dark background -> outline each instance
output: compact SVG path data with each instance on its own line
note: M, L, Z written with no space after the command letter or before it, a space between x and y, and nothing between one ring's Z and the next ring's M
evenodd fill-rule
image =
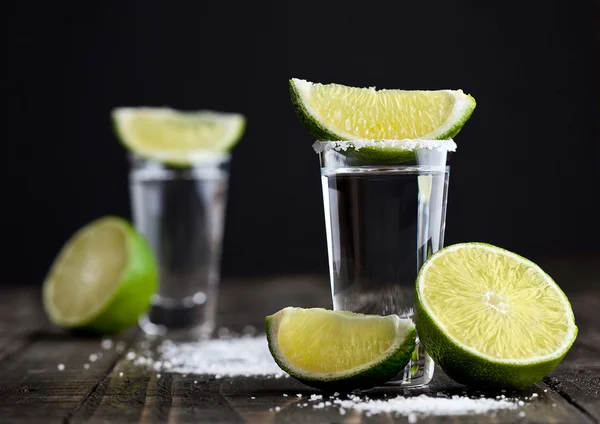
M542 0L514 2L451 1L376 1L360 2L309 0L301 2L201 1L128 1L110 2L11 2L3 13L3 102L5 106L3 133L2 243L4 247L2 282L10 284L40 283L58 250L75 229L106 213L130 217L126 156L110 128L109 113L114 106L169 106L182 109L211 109L244 113L249 118L246 134L234 151L224 245L223 270L225 276L321 272L327 271L325 236L317 157L311 149L312 139L293 113L286 82L290 77L360 86L412 89L461 88L475 97L479 106L457 139L459 150L453 157L446 243L475 240L494 243L535 259L550 255L575 255L599 252L600 226L597 205L600 183L597 125L597 67L593 25L596 12L591 2Z

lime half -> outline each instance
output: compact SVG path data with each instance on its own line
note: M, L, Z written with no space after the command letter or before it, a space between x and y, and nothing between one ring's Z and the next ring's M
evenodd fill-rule
M478 388L519 388L534 384L539 381L556 367L572 346L577 334L573 311L566 296L555 282L536 264L516 254L492 245L479 243L463 243L449 246L433 254L420 270L416 284L417 328L420 340L435 362L455 381Z
M415 347L416 334L414 325L410 319L401 319L395 315L386 316L366 315L340 311L334 311L317 308L308 309L288 307L266 318L266 332L270 350L277 364L285 371L306 385L323 389L351 390L360 388L365 389L384 383L397 375L407 364Z
M113 334L118 333L136 324L138 318L148 310L151 298L157 288L157 265L152 252L144 239L127 221L117 217L104 217L87 225L75 233L65 244L55 260L43 284L43 301L46 312L53 323L63 328L84 330L105 334Z
M317 140L352 140L357 139L378 140L429 139L449 139L455 137L471 115L476 105L474 98L460 90L415 91L349 87L339 84L326 84L314 83L300 79L291 79L289 83L292 102L300 118L307 128Z
M245 125L245 117L240 114L217 112L209 110L189 112L180 111L169 108L159 108L142 107L138 108L117 108L113 110L112 117L117 134L122 143L131 151L141 156L175 166L187 166L212 156L216 153L228 152L237 143L244 133Z

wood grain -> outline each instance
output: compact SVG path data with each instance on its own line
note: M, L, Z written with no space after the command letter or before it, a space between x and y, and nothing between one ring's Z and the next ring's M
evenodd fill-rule
M409 418L401 415L387 414L371 415L349 410L342 416L337 407L313 408L315 403L308 400L311 394L329 396L305 386L291 378L251 377L216 378L210 375L184 375L139 367L125 357L130 351L137 355L149 348L153 353L160 340L149 341L135 329L113 340L122 342L120 350L102 348L100 339L77 336L52 328L45 319L35 290L3 291L0 303L0 423L45 423L49 422L84 423L281 423L407 423ZM600 383L600 287L589 282L596 281L596 266L582 267L584 275L575 273L570 262L554 262L556 275L577 280L570 287L570 294L580 332L576 343L561 365L549 376L534 387L512 393L480 393L455 383L437 369L430 386L409 391L391 387L375 389L365 393L372 398L426 395L436 397L459 395L496 397L503 394L525 400L526 405L516 410L506 410L480 415L420 417L419 423L596 423L600 421L599 387ZM287 305L330 307L329 287L325 276L293 276L246 280L232 280L222 283L218 324L236 332L247 330L249 325L261 332L265 316ZM63 371L56 369L59 363L66 365ZM90 361L90 355L98 355L97 361ZM19 312L13 313L17 303ZM534 392L538 397L530 400Z

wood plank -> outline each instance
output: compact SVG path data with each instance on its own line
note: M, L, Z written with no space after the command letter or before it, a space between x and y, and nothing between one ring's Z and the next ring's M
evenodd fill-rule
M600 321L598 311L600 311L600 292L589 291L569 296L576 316L576 322L579 328L579 334L572 348L563 361L551 375L544 379L545 383L559 393L570 403L594 420L600 422Z
M3 361L0 373L0 414L5 422L54 422L66 420L78 409L82 401L89 397L100 386L102 380L114 366L122 351L114 347L108 350L102 349L100 339L77 337L56 330L37 334L33 342L20 352ZM114 346L124 346L131 342L134 332L123 335L118 339L119 343ZM95 362L90 359L90 355L96 355ZM59 364L64 364L64 370L59 370Z
M44 328L48 328L49 324L42 309L39 290L31 287L18 287L16 288L2 288L2 293L0 297L0 362L9 357L16 354L32 342L35 334Z

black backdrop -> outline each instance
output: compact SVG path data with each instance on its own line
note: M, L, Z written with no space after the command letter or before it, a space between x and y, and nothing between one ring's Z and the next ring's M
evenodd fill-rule
M268 1L122 1L107 2L12 2L3 12L4 99L2 205L3 283L39 283L63 242L80 226L106 213L130 217L126 158L110 127L109 112L114 106L165 105L183 109L210 109L242 112L249 118L246 134L234 151L224 245L223 270L226 276L326 271L326 250L317 156L312 152L310 136L297 120L288 98L287 81L290 77L360 86L413 89L462 88L478 100L477 110L457 140L459 151L453 156L446 244L462 241L487 241L535 258L547 254L595 251L600 234L596 204L600 181L596 128L597 72L595 66L592 5L584 1L535 0L518 2L444 1Z

